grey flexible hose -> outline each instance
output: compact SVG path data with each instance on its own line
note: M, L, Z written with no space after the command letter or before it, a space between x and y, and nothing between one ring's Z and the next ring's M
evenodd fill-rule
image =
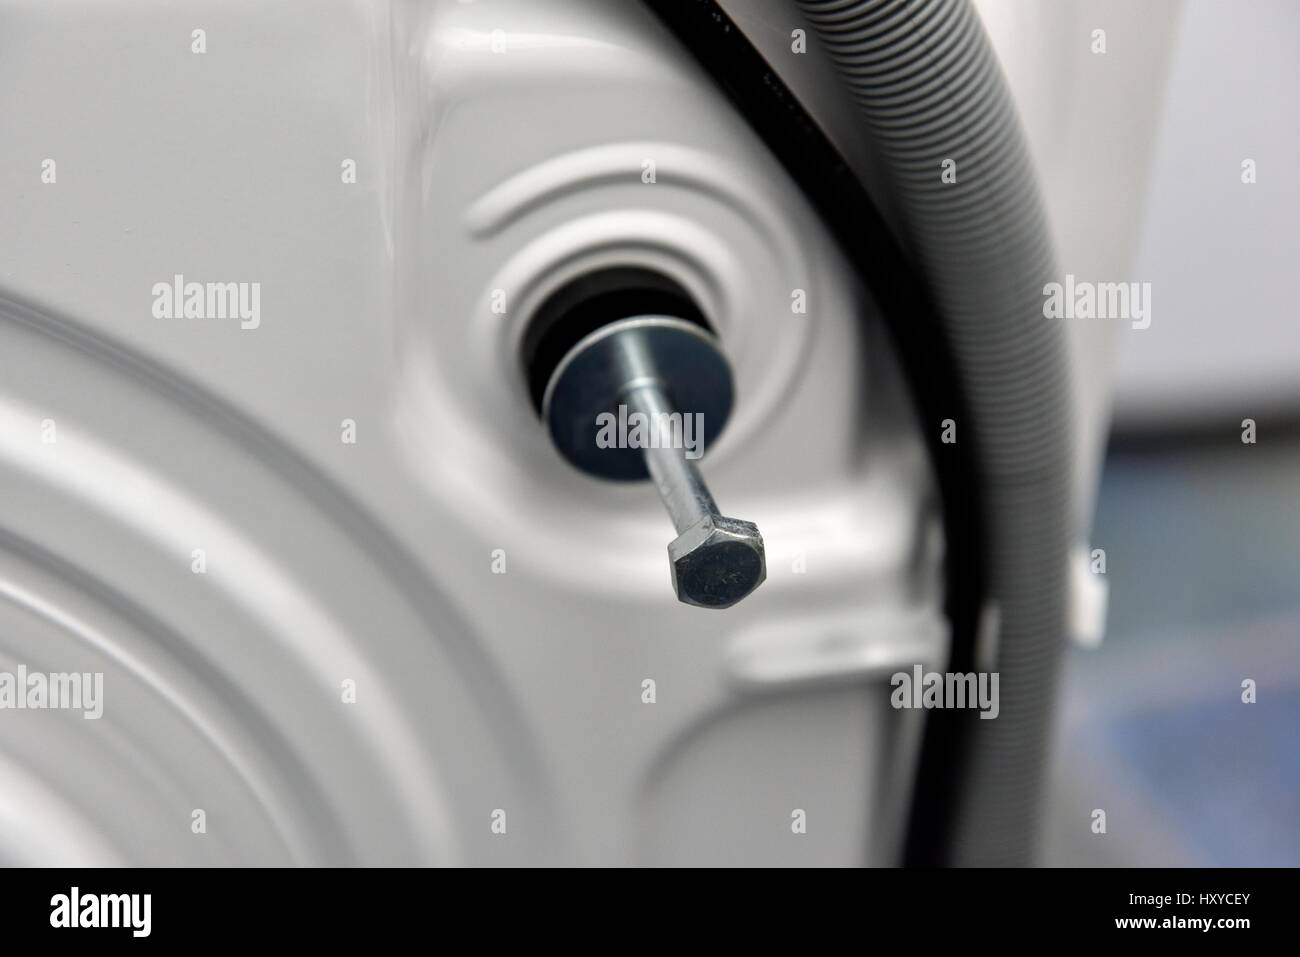
M1042 204L1012 101L978 16L967 0L797 0L857 106L902 229L900 240L918 266L950 339L968 420L957 422L957 442L971 442L983 492L984 569L988 600L1001 620L991 669L1000 672L1000 717L991 721L963 715L961 782L946 844L949 864L1010 865L1032 862L1042 802L1052 714L1066 630L1067 558L1072 528L1071 428L1063 328L1042 314L1042 285L1053 278L1054 258ZM955 161L956 183L942 182L942 162Z

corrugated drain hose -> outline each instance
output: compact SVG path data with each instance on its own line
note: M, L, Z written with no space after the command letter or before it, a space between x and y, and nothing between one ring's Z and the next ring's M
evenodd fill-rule
M1042 801L1053 704L1066 630L1067 557L1071 536L1071 441L1067 373L1061 326L1043 317L1042 287L1055 276L1051 239L1019 122L1002 74L977 14L967 0L797 0L856 103L903 231L902 240L916 262L946 331L969 421L958 425L958 442L971 439L982 492L985 597L998 611L994 668L1000 672L1001 714L993 721L966 716L960 787L944 857L956 864L1019 864L1031 861ZM940 172L944 160L953 159L956 182L944 182Z
M795 0L842 79L871 143L872 189L886 189L887 196L865 194L866 170L850 170L780 80L711 0L645 0L711 73L803 188L879 300L905 364L938 474L948 540L948 605L954 628L953 671L987 668L1000 672L1000 717L981 721L974 712L930 712L908 845L908 862L1009 866L1032 862L1042 805L1053 709L1066 632L1067 556L1072 534L1071 422L1063 328L1042 315L1042 286L1054 277L1054 256L1042 204L1015 109L978 15L966 0ZM980 619L997 622L992 658L976 655L975 624ZM957 420L957 445L938 443L941 416ZM943 181L944 160L954 161L955 182ZM898 231L888 229L878 209L888 207Z

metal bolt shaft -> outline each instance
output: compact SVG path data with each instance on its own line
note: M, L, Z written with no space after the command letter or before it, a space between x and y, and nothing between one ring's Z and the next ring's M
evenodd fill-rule
M678 533L682 533L705 517L718 514L718 508L698 469L692 460L686 457L687 449L661 445L642 449L650 475ZM671 415L675 410L658 385L647 384L634 387L624 398L630 412L640 412L650 421L667 421L658 417Z
M753 523L722 516L694 461L706 437L719 433L732 405L731 373L711 334L682 320L659 316L641 316L613 322L576 345L552 375L543 404L553 441L569 460L591 474L622 480L650 476L678 534L668 547L673 587L680 601L700 607L725 609L752 592L766 578L762 535ZM614 448L600 441L597 424L619 406L619 416L624 423L636 415L650 439L632 446L621 440ZM670 439L664 442L665 425Z
M648 472L679 536L668 548L675 590L681 601L703 607L724 608L739 602L765 579L765 559L762 539L755 524L723 516L685 445L652 442L641 449ZM621 400L631 413L641 413L647 422L670 422L677 411L661 383L663 378L641 334L634 328L616 335L614 361L626 384ZM686 420L680 419L685 434Z

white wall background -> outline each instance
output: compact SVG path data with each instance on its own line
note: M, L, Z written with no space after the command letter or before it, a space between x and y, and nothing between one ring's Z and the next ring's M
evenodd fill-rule
M1300 5L1288 0L1155 2L979 0L981 11L1013 85L1043 179L1064 271L1086 280L1152 282L1153 319L1149 329L1135 331L1122 321L1090 320L1105 329L1076 328L1072 333L1086 345L1078 388L1091 389L1112 381L1115 420L1119 426L1167 427L1300 415L1300 337L1296 330L1300 283L1300 175L1300 124L1295 99L1300 86ZM1248 157L1257 162L1257 184L1241 183L1241 162ZM1102 56L1090 50L1093 29L1106 29L1107 52Z

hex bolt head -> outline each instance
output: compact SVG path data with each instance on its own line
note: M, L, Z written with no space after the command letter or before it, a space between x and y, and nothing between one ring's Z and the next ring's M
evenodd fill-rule
M717 515L706 515L668 545L673 587L681 602L703 608L724 609L736 604L766 579L764 541L755 523Z

